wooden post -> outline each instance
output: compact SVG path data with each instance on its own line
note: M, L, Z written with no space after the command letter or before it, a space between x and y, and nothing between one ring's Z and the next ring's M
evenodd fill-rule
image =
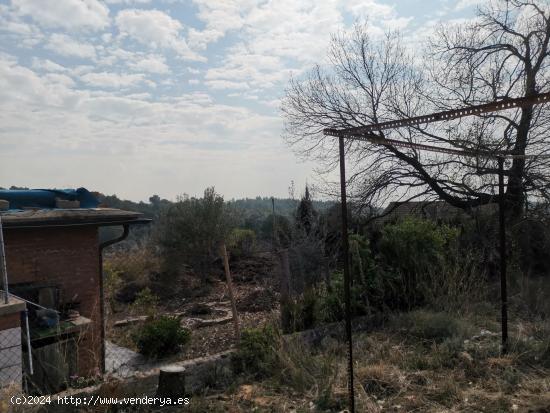
M280 292L281 302L289 300L290 296L290 266L288 253L288 249L282 249L278 251L278 255L280 264Z
M228 288L232 309L233 322L234 326L236 340L240 340L240 333L239 322L234 292L230 270L228 256L226 246L224 242L220 245L220 251L223 258L226 280Z
M281 325L284 333L292 331L291 324L291 319L288 306L290 299L290 266L288 253L288 249L282 249L277 251L277 255L279 259L280 279L280 301L281 309L280 313L281 317Z

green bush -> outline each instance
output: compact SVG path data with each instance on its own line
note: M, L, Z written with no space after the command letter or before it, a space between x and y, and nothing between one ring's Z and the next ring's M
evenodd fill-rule
M247 329L242 331L241 336L236 351L231 358L233 369L236 373L242 373L257 378L262 378L270 376L276 368L278 344L279 340L277 331L272 326L265 326L260 329Z
M394 309L409 309L413 307L426 304L427 298L433 295L427 291L434 283L433 279L434 275L441 279L445 279L445 271L449 251L456 249L459 233L458 229L443 225L438 225L431 221L410 218L394 224L384 226L379 244L379 260L386 273L393 273L393 282L392 289L394 293L392 297L396 302L389 302Z
M237 228L232 230L229 236L227 246L230 251L232 255L239 257L247 257L252 255L255 249L256 243L256 235L253 230Z
M290 333L310 329L316 326L322 320L319 316L319 295L318 290L311 288L303 293L286 301L281 303L281 310L282 328L284 333Z
M167 316L162 316L155 319L150 319L135 332L133 338L139 352L149 357L156 358L166 355L177 353L183 345L189 342L191 335L189 330L181 326L179 320L175 318Z
M282 215L275 214L274 218L272 213L265 218L261 226L260 233L261 238L272 241L274 234L276 238L276 244L284 248L288 248L291 242L292 238L292 228L291 224L289 220L286 216ZM275 234L273 232L273 223L275 220Z
M130 310L132 314L141 316L145 315L149 317L153 317L157 315L159 301L160 301L159 297L152 293L150 289L147 287L137 293L134 302L130 305Z
M212 264L215 258L219 255L218 246L220 242L226 240L231 230L235 225L236 218L234 209L224 201L223 197L215 192L214 187L205 189L203 198L197 198L185 196L180 198L164 210L158 221L156 232L156 239L160 248L163 258L165 270L170 273L177 273L183 264L191 266L197 274L201 276L202 281L206 281L213 268Z
M345 316L345 310L344 277L341 272L332 273L330 288L320 288L319 306L319 313L318 318L325 322L333 322L343 320ZM364 285L358 285L356 282L351 288L351 310L352 316L360 316L368 313L368 304L364 295L366 289Z

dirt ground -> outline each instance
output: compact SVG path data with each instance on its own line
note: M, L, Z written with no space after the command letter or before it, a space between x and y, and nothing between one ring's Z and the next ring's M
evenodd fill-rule
M193 297L175 298L158 304L157 314L177 315L183 325L191 330L191 341L176 355L169 360L183 360L215 354L232 348L235 344L234 326L231 318L231 306L226 281L221 277L210 282L206 293ZM242 329L257 327L278 318L278 302L274 274L274 267L269 254L260 254L258 256L233 263L231 269L240 327ZM107 339L121 346L135 350L131 336L140 322L132 322L124 326L115 327L115 323L146 316L130 311L130 306L120 306L119 312L109 314ZM220 324L204 325L199 320L211 321L217 318Z

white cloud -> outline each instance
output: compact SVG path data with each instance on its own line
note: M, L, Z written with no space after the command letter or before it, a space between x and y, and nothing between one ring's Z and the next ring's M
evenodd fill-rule
M151 0L103 0L108 4L116 4L114 5L122 4L126 5L141 4L147 4L151 2Z
M50 106L61 106L66 105L74 100L75 94L70 88L72 80L66 76L62 75L46 76L42 77L37 75L34 71L19 65L14 61L9 58L4 57L0 57L0 103L4 108L9 107L14 104L24 104L29 105L28 108L44 108Z
M18 15L29 16L39 24L45 27L63 28L68 29L81 29L98 30L103 29L109 25L109 10L107 6L98 0L12 0L12 6Z
M74 57L86 59L95 59L96 55L95 47L92 44L78 41L71 37L64 34L54 33L50 37L48 42L45 47L45 48L54 52L62 56L70 57Z
M138 56L137 61L128 63L128 66L132 69L138 71L142 71L150 73L165 74L170 73L170 69L166 62L165 58L163 56L155 55L151 55L140 58Z
M87 84L95 87L116 89L132 87L144 82L145 78L144 74L121 74L105 72L101 72L99 73L88 73L80 77L81 80Z
M197 17L206 24L205 30L190 30L189 37L190 44L203 49L208 43L216 41L225 35L228 31L241 29L245 22L244 17L251 9L257 5L257 2L252 0L193 0L199 11Z
M460 0L456 5L455 10L458 11L463 10L467 8L477 6L482 4L486 2L486 0Z
M209 80L204 83L208 86L213 89L248 89L249 87L247 83L245 82L238 82L226 80Z
M299 73L315 63L323 61L330 39L330 35L342 27L343 19L340 0L327 0L320 2L313 0L298 2L291 0L279 0L275 2L265 2L260 4L245 1L238 15L233 7L216 9L210 1L196 0L199 4L199 16L206 24L207 28L219 22L227 22L222 27L226 30L238 30L240 41L229 48L221 65L209 68L205 76L208 85L213 88L230 87L243 87L243 83L249 87L264 90L284 83L292 71Z
M380 3L376 0L349 0L344 2L345 9L353 14L355 17L364 19L367 18L373 21L377 21L380 19L389 19L395 14L394 7L389 5Z
M39 59L35 57L34 57L32 61L32 68L38 70L42 70L50 72L66 72L68 69L65 67L48 59Z
M179 33L183 28L182 23L161 11L155 10L126 9L119 12L116 17L116 22L122 37L126 36L131 38L142 44L146 45L154 49L171 49L184 59L201 61L205 59L190 49L186 41Z
M6 43L10 41L25 47L33 47L43 40L44 36L41 30L35 25L23 21L21 17L15 14L6 6L0 4L0 31L5 39L1 40Z
M411 23L414 18L414 17L410 16L412 17L399 17L382 20L380 22L383 27L387 29L394 30L402 30L406 28Z

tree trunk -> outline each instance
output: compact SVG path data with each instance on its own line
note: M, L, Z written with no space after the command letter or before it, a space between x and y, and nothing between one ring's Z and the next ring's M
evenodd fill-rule
M178 366L168 366L166 367L160 368L159 374L158 385L156 396L157 397L171 398L172 400L185 397L185 368Z

